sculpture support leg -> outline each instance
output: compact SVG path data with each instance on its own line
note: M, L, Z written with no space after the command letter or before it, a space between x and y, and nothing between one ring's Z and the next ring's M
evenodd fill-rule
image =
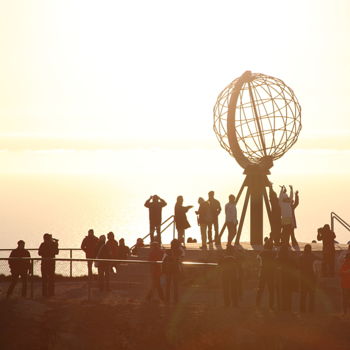
M251 194L250 213L250 241L252 245L261 245L263 242L263 197L262 192L260 188L254 188Z

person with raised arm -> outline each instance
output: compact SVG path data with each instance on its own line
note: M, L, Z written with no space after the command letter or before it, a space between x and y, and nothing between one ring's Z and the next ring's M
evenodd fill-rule
M166 206L167 204L164 200L157 195L151 195L149 199L145 202L144 206L149 209L149 219L150 229L149 234L150 232L150 239L152 243L154 240L154 230L155 232L156 230L157 234L156 240L160 243L161 243L161 232L162 212L162 208Z
M290 195L288 196L286 186L281 186L279 197L279 202L281 210L281 226L282 224L281 241L282 245L289 245L289 241L292 233L293 223L293 211L292 207L293 197L293 187L289 185L290 189Z

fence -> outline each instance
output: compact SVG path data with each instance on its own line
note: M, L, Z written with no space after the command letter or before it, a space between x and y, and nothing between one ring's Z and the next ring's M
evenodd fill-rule
M88 299L90 299L92 289L97 283L95 276L88 276L87 262L106 262L111 264L111 268L117 266L119 271L115 275L118 283L131 284L146 285L149 278L149 273L146 267L152 264L161 264L162 261L151 262L151 261L131 259L130 260L110 259L105 259L55 258L56 267L55 271L56 289L60 286L60 282L83 282L84 288L86 287ZM38 289L41 273L41 264L42 258L0 258L0 282L10 282L10 275L9 260L29 260L31 266L29 274L29 294L32 299L34 296L34 290ZM213 263L189 262L182 262L184 267L190 266L196 268L209 268L215 267L219 264Z

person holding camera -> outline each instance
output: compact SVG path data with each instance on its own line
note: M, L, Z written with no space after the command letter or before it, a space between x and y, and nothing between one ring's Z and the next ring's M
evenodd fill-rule
M42 279L42 293L43 297L47 297L54 296L54 289L55 267L55 262L54 257L59 253L58 244L58 240L52 237L52 235L46 232L43 236L44 242L40 246L38 251L38 255L42 257L41 267Z
M144 206L149 209L150 234L151 242L155 241L154 240L154 231L158 232L157 233L157 237L156 239L160 244L161 242L161 235L160 235L162 216L162 208L166 206L168 204L162 199L157 195L153 195L145 202Z

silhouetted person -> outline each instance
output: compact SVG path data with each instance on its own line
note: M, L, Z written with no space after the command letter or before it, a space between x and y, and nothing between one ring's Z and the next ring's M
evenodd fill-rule
M215 235L214 239L216 244L220 244L219 230L218 217L221 211L221 207L220 202L216 199L214 197L214 191L210 191L208 194L208 201L210 209L211 218L211 222L208 225L208 234L209 244L212 240L212 227L214 226Z
M96 258L97 252L98 243L99 239L94 235L94 230L90 229L87 236L83 239L81 246L81 248L85 253L87 259L91 259ZM92 269L93 261L89 261L87 262L88 268L88 275L90 278L93 274Z
M129 247L125 245L125 241L124 238L121 238L119 241L119 245L117 251L117 258L121 260L126 260L129 258L130 254L130 249Z
M270 238L272 239L276 246L280 245L281 239L281 210L279 200L276 193L273 189L272 184L271 184L270 188L269 195L271 210L271 233Z
M274 306L275 279L276 261L276 255L273 249L273 243L272 239L268 239L265 243L263 251L259 255L261 262L260 273L259 277L258 288L256 298L256 303L257 307L260 307L261 299L263 293L266 286L267 286L269 297L269 306L272 310Z
M340 272L341 282L342 294L343 314L346 315L347 313L348 308L350 305L350 253L347 253L344 261L341 267Z
M100 291L107 291L110 289L109 284L109 280L110 266L111 266L110 262L100 261L99 260L97 265L98 269L99 285ZM98 259L112 259L112 255L110 247L105 243L107 238L103 235L101 235L99 239L99 243L100 247L97 256Z
M334 241L336 237L335 233L331 230L329 225L325 224L323 228L319 228L318 231L317 240L323 242L323 253L322 268L322 272L324 277L330 277L334 276L335 256L335 248Z
M136 244L135 245L132 249L132 255L138 255L139 253L139 248L143 248L145 246L144 243L143 239L141 238L137 238Z
M161 242L161 237L160 230L161 232L162 212L162 208L166 206L167 204L165 201L156 195L152 195L145 203L144 206L148 208L149 210L150 235L151 242L154 241L154 231L158 232L157 233L157 240L160 244Z
M299 261L300 277L300 312L306 312L306 304L308 304L307 308L308 312L314 312L314 305L316 282L316 276L314 270L314 262L319 259L312 253L312 248L310 244L305 244L304 251Z
M38 251L38 255L42 257L41 267L42 279L42 295L45 297L53 296L55 287L55 260L53 260L59 252L58 245L58 240L53 238L51 234L45 233L43 236L44 242L40 246Z
M11 295L18 281L20 276L22 284L22 289L21 293L22 297L26 297L27 283L27 278L31 265L30 259L9 259L8 263L11 271L11 283L7 291L7 298ZM9 257L12 258L30 258L30 254L28 250L25 249L25 242L22 240L20 240L16 249L12 250Z
M174 218L176 227L178 234L178 239L180 243L184 243L185 231L186 229L190 227L186 214L188 210L192 208L194 206L183 206L183 196L178 196L177 199L174 210Z
M162 269L160 264L152 263L154 264L150 264L150 271L151 285L146 297L147 301L148 300L152 299L154 292L157 292L160 299L164 301L164 295L163 290L161 286L161 279ZM148 259L150 262L162 261L164 254L158 242L155 241L151 243Z
M281 241L282 245L289 245L289 241L292 233L293 227L293 210L292 206L293 198L293 188L294 187L290 186L290 195L288 196L285 186L282 186L281 189L279 197L279 202L281 210L281 225L282 223Z
M201 245L202 250L207 248L207 232L208 226L211 221L211 214L210 210L209 203L205 201L201 196L198 200L199 207L196 213L198 216L198 223L200 227L201 236L202 242L202 247ZM211 241L210 237L208 241Z
M280 249L277 259L277 263L279 275L278 281L279 289L279 297L280 307L281 311L291 311L292 299L292 294L295 290L296 284L296 279L297 275L295 263L290 253L288 245L283 245Z
M113 232L109 232L107 235L107 239L106 246L108 247L110 254L110 259L118 259L118 253L119 245L117 240L115 240L115 237ZM111 263L108 265L112 268L111 269L113 273L113 268L115 268L116 274L119 263L117 262L115 263Z
M162 267L162 271L165 275L166 280L165 293L165 300L168 304L170 301L171 290L173 290L173 298L175 303L177 303L179 294L178 292L179 282L180 275L182 271L182 267L181 260L183 256L183 250L180 243L178 239L173 239L171 243L171 249L167 250L163 260Z
M238 221L237 216L237 212L235 200L235 196L231 194L230 196L229 194L229 201L225 206L225 212L226 218L225 218L228 231L228 240L227 245L230 246L237 232L237 225Z
M295 197L291 204L292 208L292 221L291 238L291 242L293 246L298 246L298 243L295 237L295 230L297 227L295 212L296 207L299 205L299 193L297 190L295 193Z
M222 281L223 291L224 303L226 307L233 306L237 306L238 302L239 292L239 265L234 251L234 247L228 245L225 254L219 265L220 265L222 273Z
M193 241L192 237L187 238L187 241L185 242L189 243L193 243Z

